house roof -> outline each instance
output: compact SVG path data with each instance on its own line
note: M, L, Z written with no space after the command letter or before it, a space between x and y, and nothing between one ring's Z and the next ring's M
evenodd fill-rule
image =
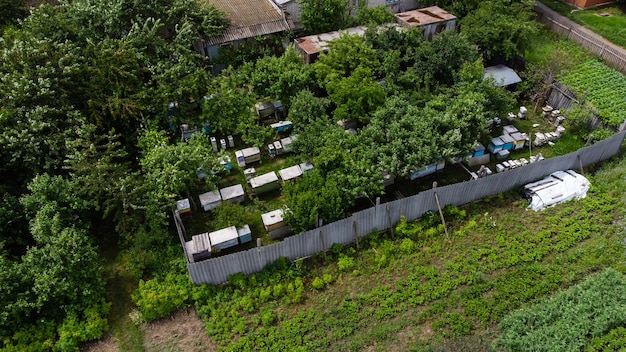
M324 50L328 47L328 42L329 42L342 36L343 35L357 35L362 37L365 35L366 27L362 26L342 30L308 36L295 39L296 44L305 52L308 54L312 54L320 52Z
M253 37L275 33L293 29L296 27L290 18L286 18L280 8L270 0L209 0L209 2L217 8L225 12L230 24L223 35L209 38L205 41L207 45L215 45Z
M513 84L518 83L522 81L518 74L511 68L501 64L493 66L486 67L484 73L484 80L491 76L495 81L496 86L507 86Z
M408 27L418 27L440 22L443 22L456 19L455 16L436 6L427 7L419 9L395 14L396 20L401 25Z

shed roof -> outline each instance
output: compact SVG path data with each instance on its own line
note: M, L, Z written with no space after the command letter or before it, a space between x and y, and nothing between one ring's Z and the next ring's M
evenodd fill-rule
M280 176L283 181L287 181L293 179L302 175L302 171L299 165L295 165L290 167L289 167L279 170L279 172Z
M419 27L435 23L448 21L457 19L455 16L437 6L423 8L414 10L395 14L396 20L398 23L406 27Z
M244 157L248 157L256 154L260 154L260 149L257 147L250 147L248 148L242 149L241 151Z
M221 243L227 242L238 238L238 234L237 230L235 226L231 226L214 232L209 233L209 237L210 239L211 245L215 246Z
M282 209L278 209L264 214L262 214L262 219L263 223L266 227L279 223L283 221L283 211Z
M521 82L522 81L518 74L511 68L504 65L500 64L494 66L486 67L484 73L484 79L491 77L493 78L497 86L506 86Z
M207 192L199 195L199 198L201 205L205 205L220 201L222 199L218 190L214 190L216 191Z
M328 48L328 42L329 42L342 36L343 35L357 35L362 37L365 35L366 27L364 26L357 26L359 27L354 27L343 30L307 36L306 37L296 38L294 41L302 50L308 54L314 54L323 51Z
M237 184L232 186L231 186L220 189L220 193L223 200L227 200L239 197L244 195L244 191L242 186L241 184Z
M266 184L267 184L278 181L278 177L274 171L267 173L250 179L250 184L253 188L257 188Z
M217 8L225 12L230 24L223 35L209 38L206 40L206 44L213 45L225 43L253 37L275 33L294 29L295 25L291 19L285 17L279 7L270 0L209 0L209 2Z

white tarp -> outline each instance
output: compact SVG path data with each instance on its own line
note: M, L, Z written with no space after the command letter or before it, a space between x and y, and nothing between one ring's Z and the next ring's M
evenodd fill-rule
M546 207L571 200L584 198L590 186L590 182L583 176L571 170L559 171L553 173L545 179L528 184L524 187L523 191L526 197L532 199L528 208L536 211L545 209Z

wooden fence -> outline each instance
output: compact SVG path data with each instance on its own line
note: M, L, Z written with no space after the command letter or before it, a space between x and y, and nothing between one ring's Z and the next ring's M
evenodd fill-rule
M538 15L538 21L542 23L552 31L558 34L566 37L591 51L594 54L600 56L607 66L626 74L626 49L620 47L611 43L602 37L564 17L537 1L535 4L535 10Z

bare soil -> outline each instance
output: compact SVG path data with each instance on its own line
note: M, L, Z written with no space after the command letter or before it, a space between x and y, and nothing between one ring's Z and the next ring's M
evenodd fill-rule
M146 352L155 351L217 351L217 346L211 342L206 333L203 322L197 315L194 309L180 309L171 316L146 324L143 328L144 347Z

